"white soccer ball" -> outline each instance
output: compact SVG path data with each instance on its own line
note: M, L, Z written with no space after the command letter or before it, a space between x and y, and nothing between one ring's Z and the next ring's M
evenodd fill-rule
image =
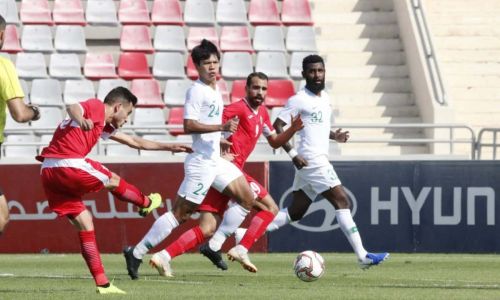
M308 282L314 281L318 279L323 275L325 271L325 267L324 260L321 255L320 255L314 251L308 250L300 253L295 260L294 265L294 271L296 275L299 279L303 281Z

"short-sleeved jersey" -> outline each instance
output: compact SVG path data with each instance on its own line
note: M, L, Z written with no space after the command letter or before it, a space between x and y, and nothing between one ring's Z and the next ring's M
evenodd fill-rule
M231 152L237 155L233 161L235 165L242 169L248 157L254 149L259 138L263 133L266 137L274 133L274 131L266 108L263 104L256 110L251 108L245 99L243 99L229 105L224 108L223 117L223 123L235 117L239 117L239 122L237 130L227 139L232 142Z
M197 79L186 93L186 99L184 107L184 119L188 119L195 120L203 124L211 125L222 124L223 103L222 96L218 88L214 89ZM209 133L196 133L192 134L193 143L192 147L195 154L199 154L208 159L213 159L220 156L220 132L211 132Z
M6 121L6 113L7 101L11 100L15 98L24 98L24 94L18 78L17 73L14 66L11 61L3 57L0 57L0 143L2 143L4 138L3 135L4 130Z
M99 99L91 99L79 103L82 110L84 119L91 119L94 124L93 130L83 131L76 122L70 118L66 119L59 124L49 145L44 148L40 156L44 158L37 157L37 159L50 158L84 158L92 149L97 143L99 138L107 139L117 131L114 127L105 123L105 106Z
M303 88L290 98L284 108L280 113L278 117L286 123L290 123L290 115L295 116L300 113L305 128L298 132L299 137L297 151L308 163L308 167L317 167L329 163L328 159L329 147L329 138L331 126L330 120L332 112L329 95L323 90L319 96L315 95L307 89Z

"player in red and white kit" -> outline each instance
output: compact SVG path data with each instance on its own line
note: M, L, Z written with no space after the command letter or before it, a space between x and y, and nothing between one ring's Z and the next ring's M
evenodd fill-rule
M91 213L87 210L82 200L84 194L98 191L104 188L108 189L114 196L120 200L132 203L140 207L139 212L143 217L161 204L161 196L156 193L146 196L140 192L138 188L130 184L97 162L85 157L96 144L99 138L110 139L137 149L152 150L163 150L175 152L191 152L191 148L183 145L164 144L151 141L117 132L117 129L124 125L137 102L137 98L127 89L122 87L117 87L109 92L105 98L104 103L97 99L92 99L68 106L67 110L69 117L60 124L56 130L52 140L37 159L42 162L41 173L42 184L50 207L59 217L66 216L78 231L82 255L85 260L97 286L97 292L102 294L115 293L125 293L110 283L105 274L97 246Z
M246 236L241 243L246 251L241 256L233 255L235 259L241 262L246 269L256 273L257 269L250 261L246 253L253 244L263 233L278 211L276 204L263 186L243 171L244 164L254 148L262 133L273 148L278 148L289 140L296 131L300 130L303 126L300 116L292 119L292 124L289 129L278 136L272 127L268 113L263 103L267 93L267 76L259 71L248 76L246 86L246 98L225 107L223 113L223 121L230 120L236 117L240 120L238 128L227 140L232 143L228 151L233 163L242 171L254 193L256 200L256 207L259 211L252 220ZM173 258L195 247L203 242L205 238L211 237L217 228L217 222L222 216L227 217L226 210L230 197L224 195L211 187L202 203L198 208L201 213L200 224L185 232L174 242L161 251L163 256L168 258L168 262ZM215 263L221 261L224 265L217 264L220 268L227 269L220 255L220 249L210 250L208 245L204 245L202 252ZM236 228L223 221L218 231L225 241L227 235L232 234ZM160 275L172 276L170 265L165 265L165 259L163 267L168 271ZM137 271L139 264L138 259L135 264L137 268L130 275L132 279L138 279ZM132 256L124 252L129 262L133 262Z

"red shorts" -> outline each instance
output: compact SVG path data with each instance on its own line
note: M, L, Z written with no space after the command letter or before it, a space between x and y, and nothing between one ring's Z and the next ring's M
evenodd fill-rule
M209 212L216 213L222 216L227 208L230 197L223 194L219 192L213 188L210 188L206 196L201 204L197 210L201 212ZM243 173L248 183L254 194L254 197L258 199L262 199L268 195L268 191L258 182L253 178L244 172Z
M46 194L50 208L59 216L76 216L86 209L82 199L84 194L101 190L108 184L112 174L108 169L97 162L87 158L83 159L54 159L46 158L43 163L41 173L42 184Z

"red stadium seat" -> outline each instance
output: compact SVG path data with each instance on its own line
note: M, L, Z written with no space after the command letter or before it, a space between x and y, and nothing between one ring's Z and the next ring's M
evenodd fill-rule
M251 40L249 32L248 27L244 26L224 26L221 33L220 46L221 51L237 51L254 52L251 42Z
M228 89L227 84L225 80L222 79L217 81L217 85L221 94L223 99L224 105L226 105L230 104L229 92Z
M191 57L191 55L188 55L188 57L186 67L186 72L187 77L193 80L199 79L198 78L199 76L194 63ZM217 75L217 79L219 79L221 78L220 69L219 72Z
M231 103L238 101L244 97L245 97L245 91L246 81L244 80L234 80L233 83L231 93Z
M122 51L136 51L149 53L153 53L154 49L152 44L149 26L141 25L124 25L122 28L120 40L120 47Z
M113 78L117 78L116 70L116 66L111 53L87 53L85 62L84 67L84 75L88 78L92 79Z
M163 108L166 104L162 101L160 83L155 79L134 79L131 83L131 92L137 96L138 100L137 107L156 107Z
M289 98L294 95L295 91L294 89L294 85L293 81L289 80L269 80L268 85L268 91L267 96L265 100L265 105L270 108L280 106L284 106Z
M278 5L276 0L251 0L249 8L249 20L252 25L281 25L281 21L279 17Z
M181 125L183 124L184 116L183 118L184 112L184 108L182 107L174 107L169 110L168 124L171 125ZM169 133L174 136L184 134L184 132L183 128L177 128L175 129L169 129Z
M153 78L149 68L146 55L145 53L135 53L129 52L127 53L121 53L120 56L118 66L118 75L123 78L128 80L133 79L145 78L146 79Z
M78 25L85 26L86 24L84 15L84 11L80 0L56 0L54 3L53 17L56 24Z
M5 37L3 46L1 50L2 52L15 53L23 51L20 45L19 38L17 27L14 25L7 25L5 31Z
M148 6L146 0L121 0L118 13L119 20L122 24L139 25L150 25L151 21L149 15Z
M195 46L199 45L202 40L206 39L210 41L216 45L218 48L219 46L219 38L216 31L215 27L190 27L189 30L187 41L187 46L189 51L191 51Z
M308 0L283 0L282 5L282 12L281 16L283 24L287 26L292 25L312 25L314 24L312 20L311 10L309 5Z
M53 25L53 21L52 19L51 12L48 0L23 0L21 4L20 15L21 20L23 24L40 24Z
M151 18L154 25L184 25L181 6L179 0L154 0L151 14Z

